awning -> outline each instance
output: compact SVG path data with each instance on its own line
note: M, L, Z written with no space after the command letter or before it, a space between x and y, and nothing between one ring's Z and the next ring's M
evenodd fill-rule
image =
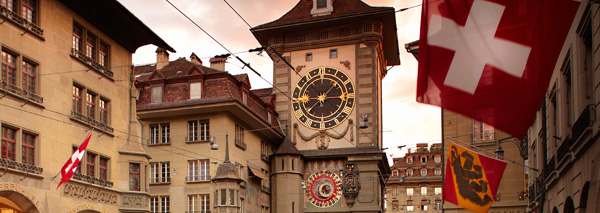
M253 168L249 166L248 166L250 174L261 179L266 180L265 175L261 170Z

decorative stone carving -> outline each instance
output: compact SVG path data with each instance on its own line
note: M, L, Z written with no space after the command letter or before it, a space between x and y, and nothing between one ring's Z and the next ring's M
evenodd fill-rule
M344 179L342 188L343 194L346 200L346 204L350 207L352 207L358 194L361 187L358 178L359 172L357 167L355 163L353 162L348 162L347 161L345 170L343 172L344 176L343 181Z
M338 139L342 139L347 133L350 129L350 141L352 142L354 139L353 127L352 129L353 124L353 120L349 118L348 124L344 131L340 133L335 132L331 132L327 130L321 130L309 136L305 136L303 133L298 130L298 125L296 122L294 125L294 132L292 144L296 144L296 135L300 136L303 141L307 142L315 138L315 143L318 149L327 149L329 145L331 138Z
M63 192L65 196L71 197L75 197L99 203L107 204L112 205L117 205L118 194L108 191L103 191L98 188L94 187L86 187L78 185L70 184L66 183Z
M129 194L131 195L122 195L122 207L131 208L144 208L148 207L148 197L144 195L133 195Z
M350 65L351 63L347 60L343 61L340 61L340 64L343 64L346 68L351 69Z

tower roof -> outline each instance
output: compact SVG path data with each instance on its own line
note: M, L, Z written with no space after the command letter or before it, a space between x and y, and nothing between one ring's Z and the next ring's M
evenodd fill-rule
M301 155L301 154L292 142L287 136L277 149L273 154L274 156L277 155Z

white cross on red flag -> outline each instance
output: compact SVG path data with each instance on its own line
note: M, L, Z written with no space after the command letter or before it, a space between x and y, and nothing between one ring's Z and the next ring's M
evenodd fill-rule
M417 90L417 101L438 106L473 118L485 122L518 138L523 138L543 100L553 71L564 42L580 3L572 0L423 0L423 6L419 47L419 72Z
M57 187L57 189L64 183L70 180L73 175L73 174L77 169L80 162L82 158L85 153L86 149L92 134L92 130L83 142L72 155L63 166L60 172L61 176L62 177L60 182Z

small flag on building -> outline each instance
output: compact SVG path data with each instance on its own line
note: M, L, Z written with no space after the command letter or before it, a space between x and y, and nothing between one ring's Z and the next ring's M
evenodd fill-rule
M543 99L563 45L579 6L580 2L572 0L520 0L516 1L498 0L423 0L419 46L419 61L417 89L417 101L442 107L487 123L518 138L524 137Z
M70 180L77 168L84 154L90 139L93 131L90 131L89 135L86 138L83 142L72 155L63 166L60 172L61 176L61 180L57 187L57 189L64 183Z
M449 141L449 147L444 186L443 195L444 200L448 201L468 210L483 213L488 212L496 195L497 190L507 163L502 161L487 157L457 145Z

